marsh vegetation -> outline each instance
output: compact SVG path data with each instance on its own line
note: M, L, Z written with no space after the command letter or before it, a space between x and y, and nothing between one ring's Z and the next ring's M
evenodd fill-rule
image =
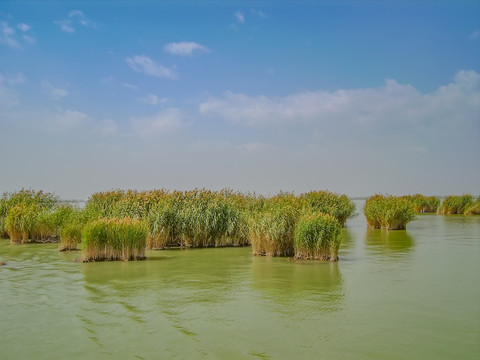
M59 251L76 250L82 242L83 261L112 260L135 260L143 258L146 250L170 248L174 247L193 248L236 246L251 246L253 255L274 256L292 256L298 259L315 259L336 261L342 237L340 229L355 215L355 205L347 196L324 191L312 191L298 195L282 192L270 197L224 189L219 191L200 189L185 191L171 191L163 189L146 191L126 190L117 190L95 193L89 197L83 209L62 202L53 194L23 189L17 192L3 194L0 200L0 235L10 238L11 243L42 242L59 242ZM415 218L415 213L431 213L437 211L442 214L464 214L475 215L480 213L480 199L469 195L447 197L440 206L440 198L418 194L403 196L376 195L367 199L363 210L367 219L368 227L387 230L405 229L408 223Z

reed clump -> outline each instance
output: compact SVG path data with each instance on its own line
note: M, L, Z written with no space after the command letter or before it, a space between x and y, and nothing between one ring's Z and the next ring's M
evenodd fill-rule
M124 260L124 261L139 260L145 259L146 238L148 233L148 227L145 222L137 219L127 218L101 218L103 219L94 220L86 224L82 231L82 250L83 252L82 261L86 262L93 261Z
M474 203L474 199L472 195L468 194L463 194L465 195L457 196L452 195L446 197L442 203L438 212L445 215L456 214L464 214Z
M402 197L378 195L378 194L367 199L364 208L364 213L366 217L368 226L372 228L393 230L400 229L405 229L407 224L415 218L415 212L412 204L409 200Z
M311 191L300 196L300 198L306 207L318 212L331 215L336 218L341 226L345 226L347 220L355 215L355 204L345 195L341 195L325 191Z
M248 229L247 219L242 204L244 200L241 194L225 190L218 192L202 189L197 189L192 191L181 192L177 191L170 194L166 194L161 202L151 211L149 216L150 232L147 242L147 248L162 248L170 246L203 247L220 246L240 246L248 244Z
M465 211L465 215L480 215L480 195L473 204Z
M310 212L301 216L296 226L294 236L294 250L296 259L311 259L328 261L338 261L338 251L340 244L340 240L339 235L341 226L337 219L331 215L314 212Z
M11 243L25 243L29 241L31 233L35 225L35 220L37 209L36 207L31 205L20 204L16 205L9 209L7 216L5 220L5 229L10 239Z
M77 208L71 208L71 210L67 216L65 216L65 220L62 224L59 231L59 251L72 251L77 250L77 244L81 242L81 236L83 228L87 221L87 219L84 212Z
M436 213L440 205L440 199L434 196L425 196L421 194L417 194L413 195L407 195L403 197L412 203L414 208L415 213L419 214L422 213Z
M36 191L29 189L21 189L19 192L4 193L0 201L0 235L3 237L9 237L12 242L26 242L32 237L37 238L38 233L35 228L36 225L39 231L43 231L39 227L42 220L45 224L46 219L39 215L47 212L51 212L59 203L59 199L55 195L41 191Z
M294 254L294 237L295 229L301 210L300 201L292 194L281 194L269 199L262 199L261 204L257 210L252 213L250 217L249 228L252 251L254 255L278 256L290 256Z

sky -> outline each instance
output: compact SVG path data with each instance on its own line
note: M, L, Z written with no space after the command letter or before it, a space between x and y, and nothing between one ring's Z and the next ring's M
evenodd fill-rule
M280 191L306 192L312 190L327 190L352 196L368 196L378 193L398 195L420 193L427 195L480 194L480 1L144 1L0 1L0 193L28 188L53 192L64 199L85 199L94 192L115 189L192 189L196 187L221 188L272 195Z

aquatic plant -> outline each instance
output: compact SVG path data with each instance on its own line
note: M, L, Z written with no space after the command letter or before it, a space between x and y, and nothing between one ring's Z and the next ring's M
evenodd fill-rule
M81 222L72 222L65 225L60 231L60 238L59 251L66 251L77 250L77 244L81 242L82 238L82 230L84 226Z
M38 206L34 205L28 205L21 203L22 204L15 205L9 209L7 216L5 220L5 229L10 239L11 243L23 243L28 242L31 232L35 225L36 215L37 217Z
M464 214L466 210L474 204L474 200L473 195L465 194L460 196L450 196L446 197L442 203L438 212L441 214Z
M336 218L332 215L313 212L304 214L300 217L295 228L294 239L294 246L295 258L300 259L314 259L336 261L338 260L338 251L340 244L340 240L339 235L341 226Z
M81 242L81 236L83 228L86 224L87 220L85 213L81 210L77 208L72 208L70 212L64 217L64 221L59 228L59 251L68 251L77 249L77 244Z
M146 239L148 232L148 228L145 222L140 220L128 218L109 218L111 219L101 218L103 219L94 220L86 224L82 231L82 251L83 253L82 260L86 262L90 261L111 260L140 260L145 258Z
M480 215L480 195L473 204L465 211L465 215Z
M7 192L3 194L0 200L0 237L8 237L9 233L6 227L8 214L10 210L16 206L23 208L22 212L27 213L26 208L35 207L36 212L40 212L50 210L59 203L59 198L53 194L40 191L36 191L29 189L22 189L19 191L11 193ZM12 228L13 224L22 222L18 219L14 222L11 218L10 225L10 232L17 233L25 230ZM16 216L20 216L18 207L15 211ZM25 235L29 238L29 233ZM32 213L28 216L32 217Z
M415 213L433 213L437 212L440 204L440 199L434 196L425 196L421 194L417 194L413 195L407 195L402 197L410 201L413 205Z
M355 204L345 195L340 195L326 191L311 191L300 196L300 198L305 204L305 206L319 212L332 215L336 218L341 226L345 226L347 220L355 215Z
M150 212L148 220L150 230L146 242L147 249L161 249L170 246L183 246L182 233L182 229L184 228L182 214L182 206L181 198L182 194L179 192L175 192L175 193L167 197L161 202Z
M415 214L412 203L409 200L402 197L390 196L385 196L377 194L367 199L364 208L364 213L366 217L368 226L374 228L391 229L389 230L401 229L405 229L408 222L409 222L415 218Z
M248 226L245 212L240 203L242 199L240 195L224 190L218 192L202 189L196 189L191 191L181 192L177 191L171 194L166 195L163 200L151 211L149 216L150 232L147 242L147 248L161 248L169 246L206 247L213 246L236 246L248 244Z
M252 251L254 255L278 256L288 256L294 254L294 234L297 221L301 211L293 195L281 195L265 200L262 208L252 213L249 222L250 240L252 247Z

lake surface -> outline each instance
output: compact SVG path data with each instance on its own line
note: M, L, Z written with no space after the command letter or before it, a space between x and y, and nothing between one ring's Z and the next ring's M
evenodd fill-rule
M191 249L147 252L148 260L137 262L76 263L72 260L81 256L80 252L58 253L56 245L10 245L8 240L0 240L0 260L8 263L0 268L0 358L8 359L310 359L479 359L480 353L480 217L422 215L408 225L406 231L367 230L364 215L359 215L347 223L338 263L298 262L285 258L252 257L250 248Z

